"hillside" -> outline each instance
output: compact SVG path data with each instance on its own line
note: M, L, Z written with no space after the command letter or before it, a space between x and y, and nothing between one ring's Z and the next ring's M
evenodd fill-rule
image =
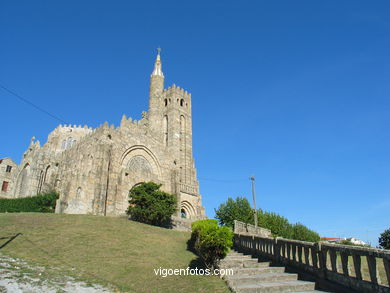
M84 215L44 214L25 213L21 214L0 214L0 247L7 241L7 237L22 233L2 248L0 254L22 259L33 265L45 266L49 272L72 276L82 281L100 284L119 292L229 292L223 280L217 277L195 276L169 276L164 278L155 274L154 269L165 268L186 268L196 263L197 256L186 249L186 242L191 234L161 228L130 221L124 218L115 218Z

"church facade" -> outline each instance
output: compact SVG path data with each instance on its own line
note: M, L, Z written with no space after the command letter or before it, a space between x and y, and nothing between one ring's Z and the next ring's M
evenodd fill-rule
M107 215L124 215L128 205L128 194L132 187L142 182L152 181L162 185L161 189L177 196L179 206L176 216L191 219L201 219L206 217L202 204L192 150L192 127L191 94L175 85L165 90L160 54L158 53L150 79L149 112L142 112L142 120L136 121L123 116L119 127L109 126L107 122L95 129L85 126L60 125L49 134L47 142L43 146L33 138L19 166L13 166L13 176L7 175L7 188L2 193L3 197L14 198L31 196L54 190L60 194L56 207L56 213ZM0 178L1 183L6 179Z

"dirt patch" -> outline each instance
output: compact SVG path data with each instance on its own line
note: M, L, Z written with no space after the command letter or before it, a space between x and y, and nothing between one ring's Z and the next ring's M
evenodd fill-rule
M26 292L33 293L39 293L43 292L54 293L63 292L100 293L110 293L111 291L99 285L93 284L88 284L84 282L77 281L72 277L60 275L58 272L50 271L42 267L32 266L22 260L9 257L0 254L0 293L22 293Z

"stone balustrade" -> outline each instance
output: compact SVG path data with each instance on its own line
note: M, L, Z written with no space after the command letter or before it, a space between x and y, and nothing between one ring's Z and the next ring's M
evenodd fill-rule
M236 248L241 251L252 254L253 256L267 258L275 262L308 274L315 279L346 288L350 288L355 292L362 292L389 293L390 273L390 250L384 250L362 247L333 244L321 242L316 243L278 238L273 238L235 233L234 243ZM379 276L378 272L379 266L384 274L383 281Z

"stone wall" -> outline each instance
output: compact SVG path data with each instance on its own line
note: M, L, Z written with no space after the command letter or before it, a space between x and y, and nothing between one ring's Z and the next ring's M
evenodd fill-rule
M272 235L271 231L267 229L260 227L256 227L253 225L242 222L235 220L234 221L234 232L235 234L248 235L254 235L266 237L271 237Z

